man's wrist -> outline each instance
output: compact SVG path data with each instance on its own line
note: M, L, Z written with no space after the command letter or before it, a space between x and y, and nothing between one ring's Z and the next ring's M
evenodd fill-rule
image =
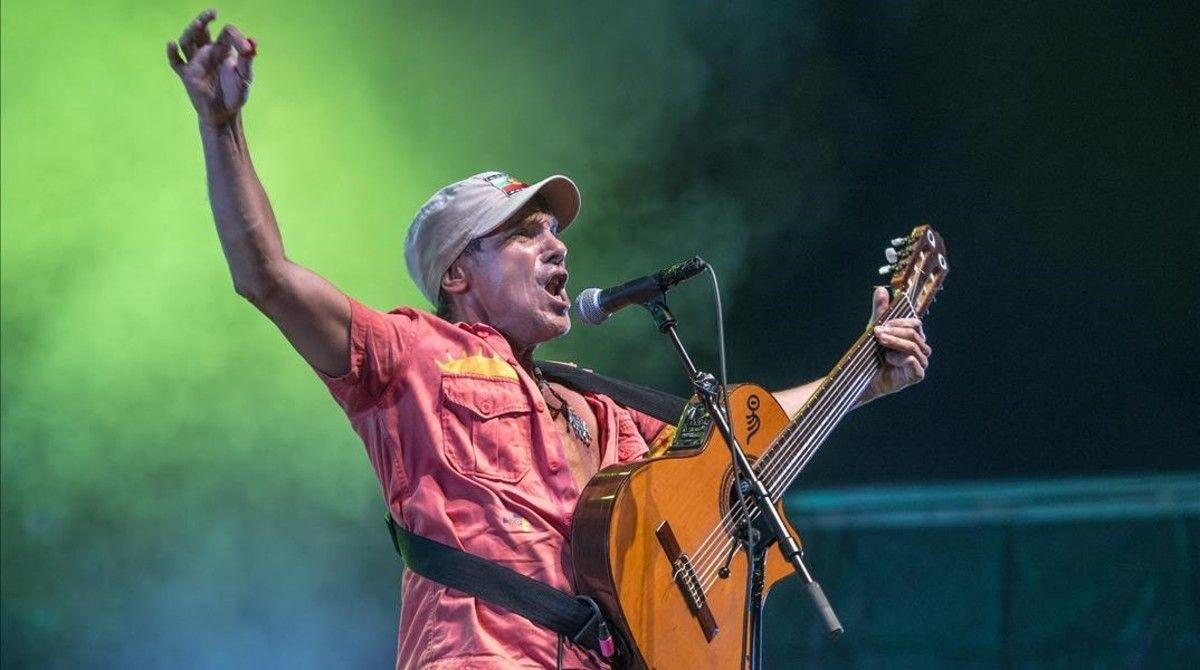
M244 151L245 145L240 113L238 113L226 120L216 122L200 117L198 121L200 131L202 138L206 144L211 142L221 146L227 146L239 152Z
M885 394L879 392L872 383L857 400L852 408L852 409L856 409L869 403Z
M204 115L198 115L198 122L202 132L211 132L220 134L229 133L235 133L241 129L241 116L240 112L221 120L214 120L206 118Z

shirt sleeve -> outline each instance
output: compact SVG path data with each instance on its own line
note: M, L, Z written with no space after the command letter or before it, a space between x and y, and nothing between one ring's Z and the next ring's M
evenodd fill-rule
M349 371L341 377L332 377L315 370L339 405L349 414L373 406L391 385L404 364L409 342L417 325L417 319L406 310L383 313L363 305L348 296L351 309Z
M630 409L630 413L640 432L648 444L648 452L647 456L652 458L663 454L673 444L676 433L676 426L662 421L656 418L635 410Z
M651 457L659 455L669 446L674 435L674 426L636 410L618 406L619 442L619 461L625 462L649 456Z

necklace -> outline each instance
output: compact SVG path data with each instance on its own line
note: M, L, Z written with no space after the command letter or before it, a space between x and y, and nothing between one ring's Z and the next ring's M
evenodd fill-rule
M572 410L568 402L547 382L539 368L535 366L534 373L537 383L543 394L547 392L561 404L557 407L553 407L547 402L553 419L565 414L569 432L576 437L588 447L591 443L590 431L582 418Z

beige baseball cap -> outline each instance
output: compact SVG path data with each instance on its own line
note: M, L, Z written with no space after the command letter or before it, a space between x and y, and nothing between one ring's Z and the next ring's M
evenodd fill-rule
M501 225L537 194L541 194L558 221L560 233L578 216L581 200L579 190L573 181L566 176L554 175L529 186L505 172L492 171L480 173L444 187L431 196L415 215L407 234L405 245L405 255L408 271L427 299L436 306L442 276L473 239L485 235Z

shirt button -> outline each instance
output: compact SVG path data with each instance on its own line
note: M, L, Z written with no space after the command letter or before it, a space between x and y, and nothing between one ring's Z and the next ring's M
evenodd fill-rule
M548 465L551 472L557 473L561 467L559 461L550 461Z
M535 407L538 412L543 412L547 409L544 403L540 401L536 403Z
M488 399L482 399L480 402L480 409L485 412L490 412L492 408L492 402Z

